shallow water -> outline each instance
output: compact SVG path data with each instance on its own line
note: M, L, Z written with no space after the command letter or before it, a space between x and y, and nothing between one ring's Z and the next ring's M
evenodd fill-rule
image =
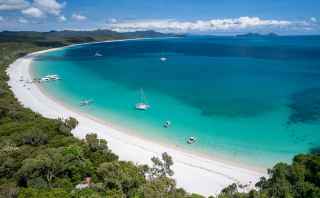
M250 38L228 37L188 37L184 38L156 39L105 43L77 46L41 55L33 64L35 76L39 77L49 74L58 74L63 80L57 82L43 83L42 86L51 94L66 103L114 124L130 129L135 133L151 140L166 142L185 149L189 149L211 155L262 166L270 166L278 161L289 162L294 154L308 152L312 148L320 146L320 37L262 37ZM149 111L143 112L134 110L135 103L139 101L139 88L143 88L151 107ZM94 103L90 106L79 108L79 102L84 99L93 99ZM187 145L185 139L190 136L197 136L197 144ZM167 130L162 125L167 119L173 123ZM167 61L160 61L160 57L167 57ZM102 57L94 56L97 51Z

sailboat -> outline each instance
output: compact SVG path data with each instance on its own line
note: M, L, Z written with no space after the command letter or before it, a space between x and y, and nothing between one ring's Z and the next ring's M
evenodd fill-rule
M145 96L142 87L140 90L140 95L141 99L140 97L140 102L135 105L135 108L138 110L147 110L151 107L149 106L151 105L147 104Z
M165 56L161 56L160 59L161 62L166 62L168 58ZM164 55L164 51L160 54Z

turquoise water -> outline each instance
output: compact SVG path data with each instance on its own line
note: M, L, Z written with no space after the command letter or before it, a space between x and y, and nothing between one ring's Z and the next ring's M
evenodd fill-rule
M129 133L134 133L150 140L168 143L189 150L255 165L267 167L279 161L289 162L295 154L308 152L312 149L320 146L320 37L269 37L261 38L217 37L187 37L181 38L143 40L95 44L71 47L41 55L33 64L35 78L50 74L57 74L64 80L41 84L48 92L58 99L82 111L98 117L121 128L130 129ZM149 111L135 111L134 106L139 100L139 88L143 88L148 101L152 107ZM86 107L79 107L79 102L84 99L93 99L95 103ZM185 141L188 136L197 136L197 144L187 145ZM167 129L163 128L163 123L169 119L173 125ZM161 62L159 57L168 57L167 61ZM103 57L93 56L98 51Z

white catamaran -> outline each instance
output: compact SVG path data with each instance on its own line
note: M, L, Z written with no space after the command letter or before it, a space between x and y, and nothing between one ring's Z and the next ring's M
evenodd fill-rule
M140 89L140 95L141 99L140 97L140 102L135 105L135 108L138 110L147 110L151 107L150 106L146 101L146 98L144 94L143 89Z
M42 82L55 81L60 80L60 78L57 74L53 74L51 75L47 75L41 78L39 81Z

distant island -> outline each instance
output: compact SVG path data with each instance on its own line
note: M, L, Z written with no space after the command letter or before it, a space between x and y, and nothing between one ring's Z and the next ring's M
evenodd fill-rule
M270 33L265 34L257 33L249 33L236 35L236 37L242 37L246 38L251 37L276 37L280 35L277 34L272 32Z

